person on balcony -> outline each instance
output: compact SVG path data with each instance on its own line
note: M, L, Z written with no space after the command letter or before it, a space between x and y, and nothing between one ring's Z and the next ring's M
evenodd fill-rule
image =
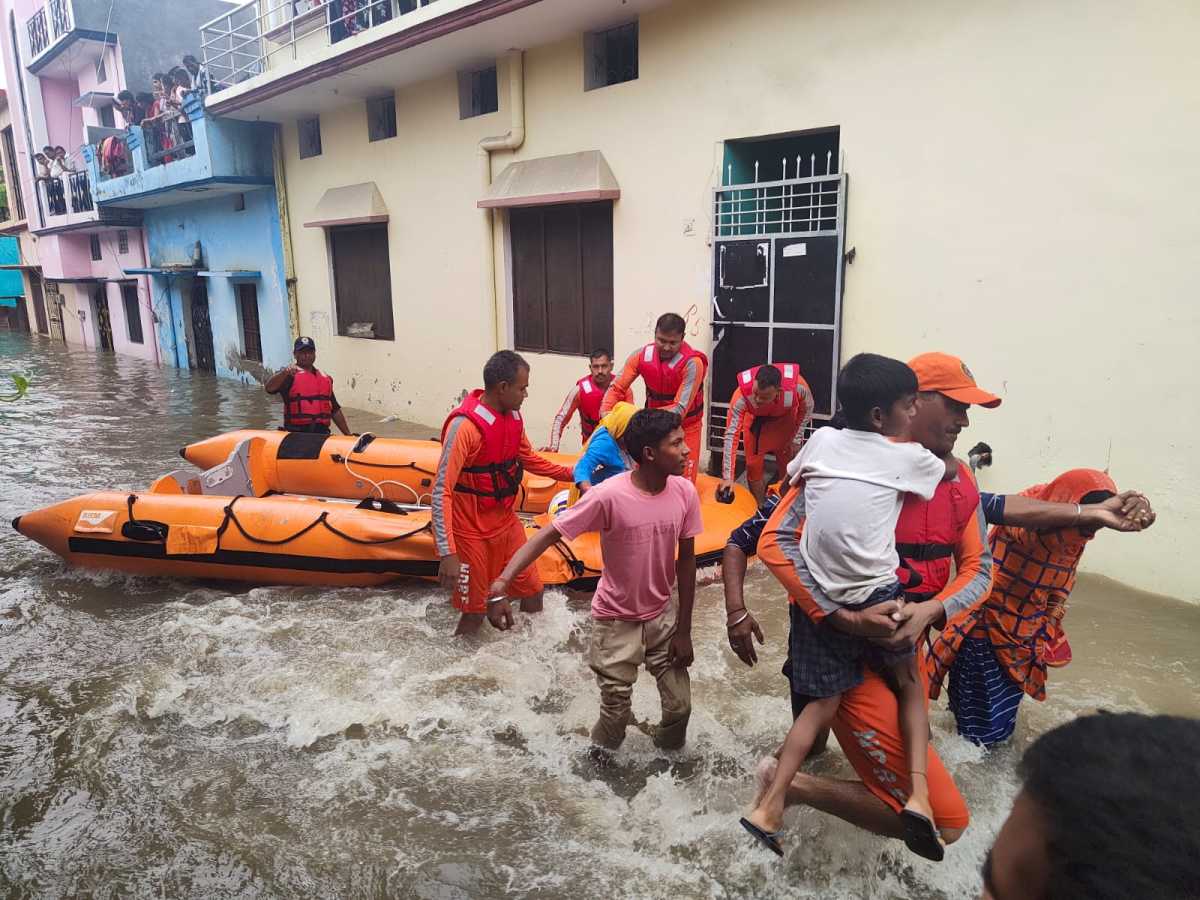
M212 92L213 84L207 68L198 61L194 55L188 54L182 58L182 65L189 75L193 89L203 97Z
M173 116L169 126L174 130L173 145L184 147L182 155L191 155L194 151L186 146L192 143L192 130L190 121L184 110L186 97L192 90L191 78L187 70L181 66L177 66L168 73L170 83L168 104Z

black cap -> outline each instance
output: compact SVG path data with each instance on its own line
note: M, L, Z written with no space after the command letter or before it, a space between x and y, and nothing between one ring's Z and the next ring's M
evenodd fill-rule
M293 350L295 352L299 352L303 350L310 350L315 351L316 347L314 341L309 337L302 336L295 340Z

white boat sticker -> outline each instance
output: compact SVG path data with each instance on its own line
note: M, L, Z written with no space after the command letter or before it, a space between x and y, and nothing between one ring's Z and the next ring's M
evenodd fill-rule
M74 527L74 532L111 534L114 530L116 511L112 510L82 510Z
M785 258L807 255L807 247L806 243L794 243L784 247L782 255Z

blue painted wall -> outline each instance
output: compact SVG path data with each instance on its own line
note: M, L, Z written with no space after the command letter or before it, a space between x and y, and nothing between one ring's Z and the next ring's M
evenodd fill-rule
M0 269L0 298L22 297L24 293L22 277L20 270L12 269ZM20 262L19 240L15 237L2 236L0 240L0 264L14 265Z
M175 206L146 209L144 223L152 267L191 266L196 240L201 241L204 269L217 271L254 270L262 274L252 281L257 291L263 358L262 365L242 358L243 336L236 300L236 281L223 277L208 277L207 282L217 374L249 382L265 380L268 373L292 362L292 344L278 209L273 187L245 192L245 210L235 211L235 194ZM188 366L187 321L192 285L192 277L153 275L152 279L158 336L163 360L168 365Z

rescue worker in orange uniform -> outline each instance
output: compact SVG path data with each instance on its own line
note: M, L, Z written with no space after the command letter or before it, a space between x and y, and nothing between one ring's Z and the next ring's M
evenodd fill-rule
M570 484L573 480L572 469L552 463L534 452L527 438L519 410L527 395L530 369L524 358L508 350L496 352L483 368L484 388L474 390L448 416L441 431L442 449L432 492L432 525L440 561L439 578L443 587L451 592L453 606L462 613L455 634L476 633L487 613L487 590L525 540L525 530L514 509L524 470ZM542 582L535 566L529 566L510 582L510 596L519 599L522 612L541 611Z
M726 495L732 492L739 441L745 448L747 485L760 506L766 498L764 467L766 453L774 453L778 477L782 475L803 441L803 430L811 420L813 405L812 393L798 366L792 362L752 367L739 373L736 380L737 386L731 398L724 436L721 492Z
M678 414L682 418L686 444L690 450L685 475L694 483L698 473L704 410L704 382L708 368L708 360L705 354L689 346L684 339L686 323L682 317L673 313L665 313L656 322L654 340L629 356L620 374L606 392L599 412L605 416L616 404L630 398L633 383L639 376L644 380L646 391L646 408L662 408Z
M572 386L553 420L549 443L540 449L545 452L558 452L563 430L578 410L583 441L587 441L597 426L601 417L600 408L606 392L613 379L613 363L611 351L599 347L591 353L589 359L590 373Z
M992 587L992 558L986 539L979 493L968 466L960 462L955 476L940 483L931 501L910 494L904 501L896 531L897 549L907 572L917 572L921 578L903 604L891 603L856 611L822 605L820 593L797 550L805 519L803 491L793 489L780 501L766 526L758 550L761 558L789 592L791 629L795 631L819 623L896 648L923 642L929 628L959 628L984 600ZM901 838L905 835L899 812L906 802L909 779L896 697L879 674L867 668L862 683L844 694L832 729L861 781L855 783L800 773L792 782L787 802L810 805L880 835ZM942 459L950 458L959 432L969 424L968 409L972 404L989 408L999 405L1001 399L979 388L963 361L946 354L928 353L908 362L918 378L919 399L909 436ZM935 822L946 845L958 839L970 821L966 804L932 746L926 774ZM758 625L748 610L734 610L727 625L731 646L736 648ZM810 698L792 691L793 715L798 715ZM786 672L806 662L789 652ZM772 774L770 759L760 764L760 777Z
M309 337L298 337L294 344L294 365L285 368L268 379L264 386L267 393L280 395L284 403L284 431L329 434L331 420L346 436L352 433L333 391L333 378L315 368L316 349L314 341Z

